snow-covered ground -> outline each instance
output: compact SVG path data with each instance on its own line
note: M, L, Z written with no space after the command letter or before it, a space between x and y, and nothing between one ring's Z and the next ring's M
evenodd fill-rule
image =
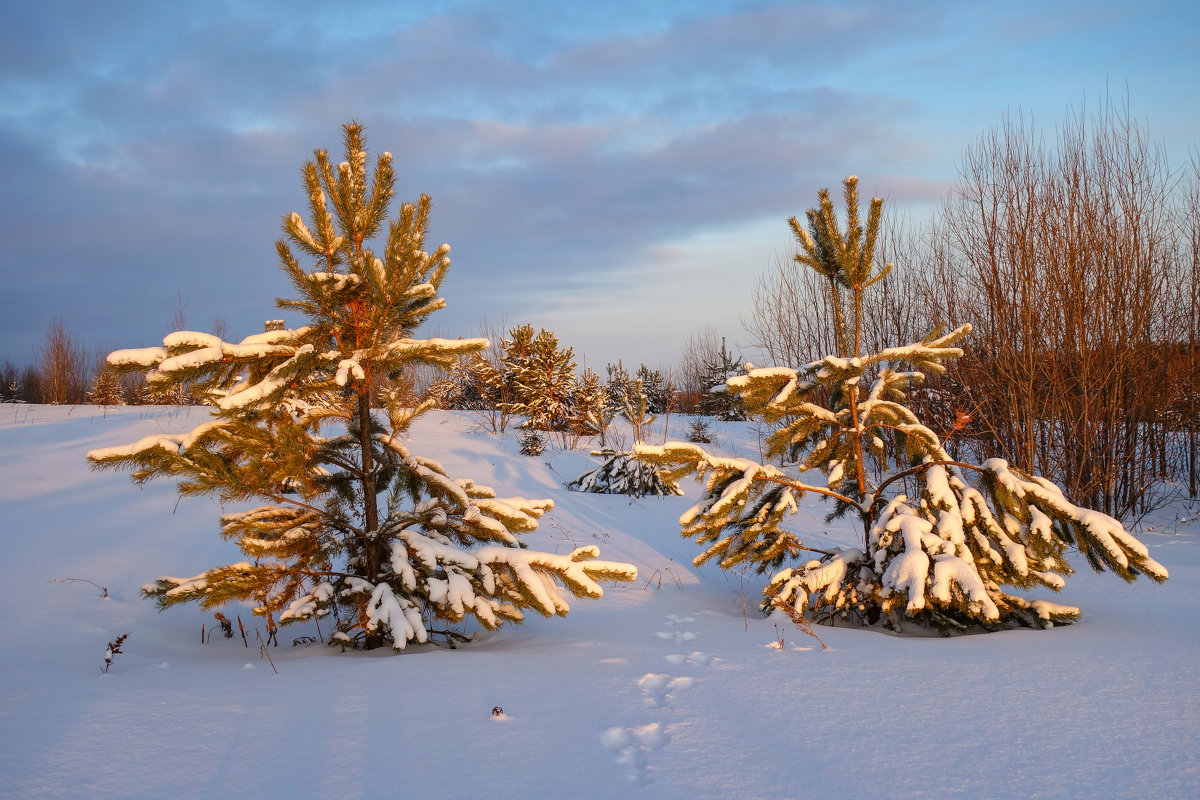
M90 449L129 443L155 431L186 431L207 417L202 409L3 406L0 410L0 582L7 600L0 626L0 796L17 798L114 797L560 798L1057 797L1187 798L1200 796L1200 526L1200 509L1180 505L1157 514L1138 533L1172 577L1163 587L1080 571L1068 581L1063 597L1084 610L1083 621L1070 627L955 638L898 638L870 631L817 628L828 650L790 625L756 614L761 577L690 566L696 545L680 537L676 521L691 500L570 494L560 485L596 462L585 453L548 450L538 458L522 457L513 438L484 434L470 416L434 412L417 424L411 449L502 493L553 498L557 507L529 539L531 546L561 552L594 542L605 559L632 561L642 573L636 583L609 587L601 601L575 600L569 617L503 628L455 651L433 648L342 654L322 644L291 646L313 626L285 627L269 662L261 657L249 611L231 608L247 626L250 648L238 637L200 644L201 626L215 621L193 606L158 613L137 588L159 575L191 575L237 556L217 535L216 501L178 498L168 482L135 487L122 472L90 473L83 456ZM825 543L850 535L823 523L824 509L813 504L796 521ZM753 452L753 426L724 426L718 443ZM123 633L131 633L108 674L101 674L106 643Z

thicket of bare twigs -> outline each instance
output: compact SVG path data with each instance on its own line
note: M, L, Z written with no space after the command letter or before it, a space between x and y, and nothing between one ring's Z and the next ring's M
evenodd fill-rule
M1179 488L1196 497L1200 311L1200 164L1194 161L1183 171L1172 171L1163 152L1122 107L1108 99L1095 113L1071 113L1048 142L1036 127L1011 118L964 151L958 181L931 224L918 231L896 226L879 247L898 267L885 281L886 300L865 326L871 348L883 342L917 340L937 325L971 324L975 331L963 344L966 354L946 375L919 391L924 414L957 438L953 446L981 448L1060 483L1073 498L1125 520L1134 519ZM828 300L815 280L801 266L780 259L760 281L753 314L745 326L755 345L776 364L803 364L831 351Z

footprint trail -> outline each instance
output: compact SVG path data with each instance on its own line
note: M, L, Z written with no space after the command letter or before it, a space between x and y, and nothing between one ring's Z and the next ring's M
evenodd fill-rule
M649 754L663 747L668 740L666 724L660 720L640 725L611 727L603 733L602 742L607 749L616 751L616 763L623 768L630 782L637 785L644 785L652 782ZM697 678L656 672L646 672L637 681L637 685L649 707L662 713L676 706L682 694L695 686ZM657 638L679 644L696 640L700 634L682 627L697 621L691 616L671 614L665 618L664 630L654 633ZM669 653L662 658L673 667L707 667L716 660L700 650L687 653Z

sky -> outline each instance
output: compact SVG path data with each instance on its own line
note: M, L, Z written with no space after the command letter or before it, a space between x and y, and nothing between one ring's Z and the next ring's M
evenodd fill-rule
M963 149L1017 111L1049 131L1072 109L1094 106L1106 90L1122 99L1180 167L1200 146L1200 7L1190 0L1030 2L625 2L231 2L175 3L0 0L0 237L0 362L33 363L55 319L90 350L157 345L183 309L189 329L223 328L236 341L279 315L273 300L291 291L274 255L282 216L305 207L298 169L317 147L340 155L342 122L363 122L371 150L395 155L398 200L433 197L432 245L450 243L453 265L441 289L448 307L431 318L429 333L456 338L526 322L553 330L586 364L676 364L686 337L707 325L741 347L757 280L792 244L786 220L814 204L817 191L858 174L862 193L884 197L890 209L920 220L951 188Z

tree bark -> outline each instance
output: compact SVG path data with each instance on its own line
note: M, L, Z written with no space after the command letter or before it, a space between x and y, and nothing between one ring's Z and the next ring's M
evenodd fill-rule
M360 460L362 475L363 531L363 547L364 571L370 583L375 584L380 580L381 562L377 533L379 522L371 430L370 384L369 377L356 392L356 409L359 428ZM385 636L381 630L366 632L364 645L367 650L377 649L385 644Z

